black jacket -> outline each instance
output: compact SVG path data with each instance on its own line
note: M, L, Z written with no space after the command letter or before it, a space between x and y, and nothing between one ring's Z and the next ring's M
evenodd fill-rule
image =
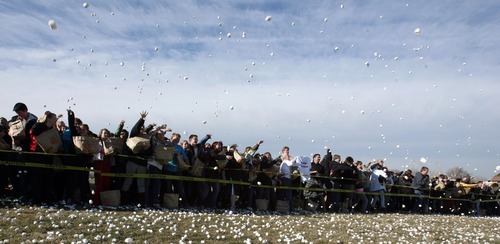
M336 182L343 184L355 184L359 176L358 175L358 171L356 167L347 165L348 164L342 163L337 163L332 165L332 173L333 181Z
M153 146L152 146L147 150L143 152L137 153L139 154L134 154L131 149L127 146L125 152L125 154L130 155L129 160L137 164L145 166L147 165L148 158L153 155ZM140 118L131 130L130 135L130 137L141 136L141 129L144 125L145 121L144 119ZM153 145L153 141L150 137L150 141L151 145Z

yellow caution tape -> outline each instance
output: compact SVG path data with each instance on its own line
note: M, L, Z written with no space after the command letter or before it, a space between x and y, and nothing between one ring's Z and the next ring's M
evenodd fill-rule
M470 201L468 202L497 202L496 195L477 195L481 197L490 197L493 199L487 200L480 199L476 200L454 198L438 197L434 197L427 195L405 194L382 192L359 192L351 190L339 189L311 188L290 186L279 186L259 184L255 184L248 182L227 180L212 178L206 178L187 176L160 174L139 174L117 173L104 173L98 170L90 169L86 167L82 167L56 164L46 164L27 162L0 161L0 165L24 167L45 168L64 170L74 170L94 172L102 177L144 178L147 179L153 179L176 180L202 182L209 182L241 185L259 188L285 189L294 190L326 192L351 193L352 194L379 195L403 197L421 197L430 199L441 200ZM392 185L394 186L401 187L398 185Z
M25 167L44 168L59 169L68 170L89 171L99 173L101 172L97 170L93 170L85 167L72 166L55 164L45 164L28 162L24 162L4 161L0 161L0 165L14 166Z

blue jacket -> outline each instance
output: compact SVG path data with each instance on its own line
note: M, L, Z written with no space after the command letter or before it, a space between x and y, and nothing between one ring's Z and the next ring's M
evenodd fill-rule
M185 162L188 162L188 157L186 153L183 148L179 145L171 143L172 142L168 142L164 145L169 146L173 146L175 147L174 152L174 156L173 160L168 162L167 164L163 166L163 170L165 170L173 173L177 173L178 171L178 166L179 162L177 156L177 155L181 155Z

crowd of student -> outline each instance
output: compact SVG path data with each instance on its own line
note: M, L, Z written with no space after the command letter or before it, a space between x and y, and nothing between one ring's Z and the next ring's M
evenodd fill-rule
M101 205L101 193L119 189L121 205L137 205L142 207L161 208L165 194L176 196L179 206L184 208L241 209L252 210L266 208L270 210L305 208L316 211L352 213L389 212L424 213L441 213L475 215L499 215L500 200L498 183L471 182L467 179L448 179L444 174L431 178L427 166L415 173L410 170L399 172L390 172L383 161L370 162L366 165L347 156L344 160L327 149L326 155L314 154L312 158L300 156L291 158L288 147L284 147L280 155L274 158L269 152L257 153L262 141L239 152L236 143L225 147L222 141L208 142L213 135L209 134L199 140L197 135L190 135L188 140L181 140L180 133L171 133L167 139L166 134L172 131L164 125L145 124L147 113L143 111L130 132L124 129L124 121L120 122L115 134L102 128L97 135L90 131L89 126L76 117L72 110L67 111L67 124L58 119L63 116L47 111L39 118L29 112L26 104L18 103L13 107L16 115L9 120L1 117L0 134L0 181L2 198L11 197L30 204L60 204ZM63 146L49 151L36 139L51 130L56 130ZM75 145L75 138L98 138L97 151L87 154ZM81 168L66 169L28 166L11 162L27 162L42 165L63 165ZM132 177L106 176L106 173L146 174L143 177ZM106 143L112 138L121 145L113 152ZM159 153L167 148L174 152L166 159ZM148 143L140 147L140 142L130 143L133 138L140 138ZM95 170L93 187L89 182L90 169ZM150 177L154 175L179 176L170 178Z

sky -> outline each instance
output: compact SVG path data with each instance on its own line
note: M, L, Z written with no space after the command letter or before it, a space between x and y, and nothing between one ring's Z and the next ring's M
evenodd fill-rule
M500 4L497 0L475 1L283 1L192 1L77 1L69 0L21 1L0 1L0 34L0 78L3 90L3 101L0 105L1 116L9 118L14 115L12 108L16 102L25 102L31 112L40 117L46 110L66 115L61 119L67 121L66 109L70 108L96 133L104 127L114 131L120 120L126 120L125 127L130 130L137 121L141 111L148 111L146 123L166 124L185 139L191 134L203 135L212 133L212 141L221 140L226 145L237 143L240 150L264 139L259 151L278 156L283 146L289 146L291 156L310 156L314 153L325 154L327 148L344 157L351 156L366 163L375 159L384 159L390 170L418 170L423 166L429 167L432 176L454 167L462 167L477 178L491 178L500 171L500 113L495 109L500 103L500 82L498 72L500 68Z

